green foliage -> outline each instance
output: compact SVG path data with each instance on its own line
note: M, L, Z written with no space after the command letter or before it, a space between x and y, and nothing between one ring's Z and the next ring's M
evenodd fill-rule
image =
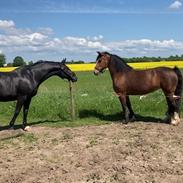
M70 61L66 61L67 64L82 64L86 62L80 60L76 61L72 60Z
M24 59L20 56L16 56L13 61L13 66L15 67L25 65Z
M7 67L12 67L14 65L11 63L7 63Z
M33 63L33 61L29 61L28 64L28 65L32 65Z
M4 67L2 66L6 63L6 59L4 54L0 54L0 67Z
M183 55L177 56L179 55L174 55L176 56L171 56L164 58L166 57L145 57L147 56L141 57L125 58L124 58L126 62L130 63L131 62L152 62L167 61L183 61Z

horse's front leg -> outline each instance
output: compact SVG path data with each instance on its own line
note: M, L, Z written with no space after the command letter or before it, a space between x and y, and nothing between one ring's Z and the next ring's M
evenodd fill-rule
M122 122L125 124L127 124L129 121L129 114L127 108L127 104L126 95L121 95L120 93L119 98L123 111L124 111L125 119L126 120Z
M14 126L15 121L20 112L20 111L25 100L25 98L23 97L19 97L17 101L15 111L13 117L10 122L9 125L10 128L13 128Z
M26 98L28 99L24 102L23 109L23 120L22 127L25 131L26 129L27 121L27 117L30 104L31 100L31 98Z
M126 96L126 101L129 112L129 121L135 121L136 119L135 115L132 108L129 96Z

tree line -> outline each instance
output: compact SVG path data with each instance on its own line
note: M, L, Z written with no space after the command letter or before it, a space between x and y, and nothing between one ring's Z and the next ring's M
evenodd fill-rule
M32 61L26 62L24 60L21 56L17 56L14 58L12 63L7 63L6 65L6 58L4 54L0 54L0 67L8 66L11 67L11 66L16 67L29 64L29 65L34 63Z
M183 61L183 54L179 56L179 55L172 56L172 55L168 57L145 57L147 56L141 57L136 57L128 58L124 58L125 61L129 63L136 62L152 62L167 61Z
M168 61L183 61L183 54L179 56L180 55L178 55L166 57L149 57L143 56L145 57L140 57L124 58L124 59L127 63L140 62L151 62ZM0 67L6 66L4 65L16 67L24 65L29 65L33 64L33 61L30 61L26 62L21 56L17 56L14 58L12 63L7 63L6 65L6 58L4 54L0 54ZM79 60L76 61L72 60L71 61L67 61L68 64L80 64L85 63L85 61ZM95 62L91 62L89 63L93 63Z

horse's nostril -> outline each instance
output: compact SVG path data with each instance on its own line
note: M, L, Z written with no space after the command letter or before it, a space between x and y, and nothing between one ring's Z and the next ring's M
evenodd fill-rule
M73 77L75 78L72 78L72 82L77 82L78 78L77 77Z
M95 69L94 72L95 75L98 75L99 73L99 71Z

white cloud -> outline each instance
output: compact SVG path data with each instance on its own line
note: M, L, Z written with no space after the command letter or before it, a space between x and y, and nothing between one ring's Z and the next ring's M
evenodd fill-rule
M148 39L130 40L106 41L102 35L91 37L78 37L68 36L63 38L55 37L52 29L48 28L39 28L38 30L34 31L30 29L17 29L13 21L8 21L0 20L0 25L10 31L0 32L0 53L3 52L8 56L9 54L13 54L14 58L17 55L29 55L29 58L30 59L37 60L45 58L52 58L54 54L56 58L62 55L66 57L69 56L72 60L75 57L79 58L84 59L83 57L88 58L87 60L91 60L90 58L96 56L96 51L106 51L117 54L127 57L138 56L153 56L151 55L157 56L173 54L182 54L183 50L183 42L174 40L173 39L167 40L152 40ZM31 54L33 58L30 58Z
M177 0L173 2L169 7L171 9L179 9L182 5L183 4L179 1Z
M0 20L0 29L4 29L11 28L15 26L14 22L11 20Z

